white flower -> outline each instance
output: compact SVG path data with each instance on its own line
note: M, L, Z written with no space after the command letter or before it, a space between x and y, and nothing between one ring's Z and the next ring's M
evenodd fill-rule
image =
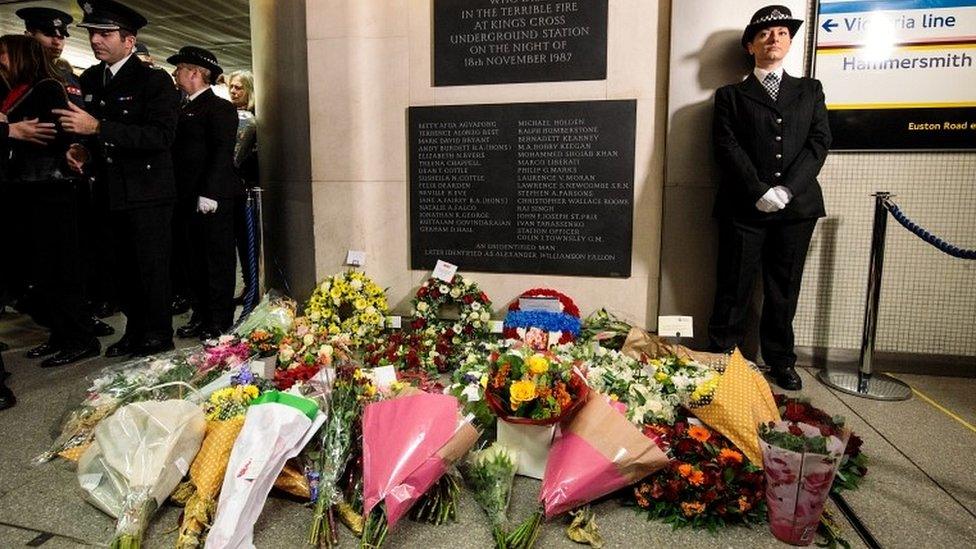
M471 308L475 311L477 311L481 309L482 305L478 302L474 302L471 304Z
M490 313L487 311L482 311L480 318L482 322L488 322L490 319Z
M459 298L461 294L461 290L460 289L455 287L455 288L451 289L450 292L450 296L455 299Z
M427 311L428 309L429 311L429 305L425 302L419 302L416 307L417 311L422 313Z
M320 286L320 290L325 293L328 293L331 288L331 282L328 278L326 280L322 282Z
M450 288L446 285L441 285L439 286L439 290L442 295L444 295L449 294L450 290Z
M333 356L334 349L330 344L326 344L319 348L318 355L321 356Z
M356 291L357 291L361 290L363 286L363 282L361 280L357 279L353 279L349 284L352 289Z
M315 342L315 338L313 334L306 334L303 338L303 344L306 345L310 345Z
M321 312L317 310L313 310L309 316L310 320L313 322L318 322L321 318Z
M481 328L482 324L483 323L479 320L475 320L472 325L476 328Z
M476 320L480 319L480 314L474 311L470 313L468 318L471 320Z
M285 347L279 350L279 361L284 362L290 362L294 355L294 350L290 347Z
M473 286L474 283L473 280L464 278L463 283L465 287L465 288L469 288Z

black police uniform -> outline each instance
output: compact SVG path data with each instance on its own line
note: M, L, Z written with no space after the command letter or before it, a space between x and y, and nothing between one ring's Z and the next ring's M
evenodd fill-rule
M742 343L754 282L762 270L764 297L760 327L760 341L763 360L776 372L783 372L795 365L793 321L796 309L806 254L817 219L825 215L822 191L816 178L824 163L831 140L823 90L819 81L808 78L794 78L784 73L775 101L753 73L742 82L718 88L715 97L713 140L716 156L722 175L714 210L720 229L716 296L708 331L712 350L728 350ZM771 6L758 11L743 37L743 44L749 42L758 29L771 26L788 26L794 34L801 22L791 18L787 8ZM755 204L772 187L781 185L789 189L793 196L785 209L770 213L759 211Z
M179 96L170 78L164 72L145 67L133 53L113 76L108 75L105 61L89 68L80 76L86 111L101 121L99 133L88 142L93 152L95 184L94 189L95 202L108 217L116 253L120 299L127 321L125 337L108 351L108 355L124 354L129 351L142 354L172 348L169 268L171 248L171 223L176 192L170 151L178 118ZM121 4L108 0L85 0L79 2L85 11L85 17L80 26L108 30L121 28L136 30L147 24L142 16Z
M191 322L198 323L207 331L225 331L230 327L233 317L233 295L235 279L234 232L234 202L242 192L234 170L233 157L238 118L234 105L207 89L182 108L173 149L173 156L178 192L177 212L175 218L186 220L190 256L189 273L193 303L193 315ZM197 212L197 200L201 196L218 201L217 211L206 214Z

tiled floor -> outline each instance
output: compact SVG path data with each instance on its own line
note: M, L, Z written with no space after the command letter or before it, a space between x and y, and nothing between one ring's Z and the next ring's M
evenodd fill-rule
M917 396L906 402L878 402L836 393L817 382L810 371L803 370L804 396L831 413L843 415L864 440L870 471L861 489L846 494L847 501L882 547L971 547L976 537L976 433L976 379L898 375L945 410ZM111 537L115 521L82 500L75 476L67 464L59 461L33 467L29 461L48 446L65 411L80 400L89 376L110 362L98 358L67 368L48 370L22 357L25 349L42 341L45 335L24 318L5 315L0 321L0 339L13 347L3 354L20 404L0 414L0 548L22 547L45 531L56 535L40 546L46 548L105 544ZM648 521L612 501L597 505L598 521L608 547L782 547L764 528L732 528L716 534L686 530L674 531L662 522ZM489 531L475 502L465 493L457 523L439 527L420 526L407 521L388 538L387 547L426 548L491 547ZM287 548L303 546L310 513L302 504L271 497L256 527L255 543L262 548ZM172 547L180 508L165 507L155 518L147 533L147 547ZM524 516L534 508L538 482L519 478L513 500L512 516ZM576 547L565 536L559 521L545 526L537 547ZM845 520L845 534L855 547L865 546ZM342 547L353 547L355 539L346 533ZM118 337L103 338L103 347ZM121 316L110 320L118 327Z

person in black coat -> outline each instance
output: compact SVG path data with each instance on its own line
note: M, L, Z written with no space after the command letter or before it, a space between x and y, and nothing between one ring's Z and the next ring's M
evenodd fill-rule
M761 354L777 383L784 389L800 389L801 381L795 370L793 320L797 304L806 254L817 219L825 215L822 192L816 178L824 163L831 140L822 85L816 79L792 77L784 72L781 64L802 21L793 18L788 7L773 5L757 10L743 34L741 44L755 59L755 69L744 81L720 88L716 91L713 133L715 152L722 175L714 211L720 227L716 296L708 331L712 351L727 351L741 344L755 280L762 270L764 297L760 325Z
M176 331L179 337L214 338L230 328L233 318L233 295L235 278L234 215L233 205L242 193L233 163L238 119L236 110L232 103L215 95L209 85L222 71L213 53L201 48L187 46L166 60L177 67L173 74L177 84L188 98L182 107L173 148L173 161L176 172L178 197L174 225L176 232L186 230L190 262L187 266L192 293L193 313L190 322Z
M0 112L0 186L6 184L6 162L9 157L9 148L10 140L18 140L40 145L51 142L57 135L55 122L41 122L37 119L30 119L14 122L9 121L5 113ZM0 410L11 408L16 404L16 398L13 392L6 384L7 373L2 356L0 354ZM5 78L0 77L0 101L5 100L9 91Z
M33 313L37 321L50 327L50 337L47 343L27 353L32 358L53 354L41 364L45 367L65 365L99 354L100 346L92 331L93 326L84 304L84 284L83 261L80 251L78 190L65 160L65 152L68 146L67 136L60 132L53 141L43 144L16 142L10 146L6 177L11 187L19 188L23 202L17 206L28 213L27 233L33 237L30 257L17 259L33 266L41 304ZM0 68L12 88L0 108L10 121L37 119L50 123L57 121L55 110L68 108L68 98L62 83L54 77L42 46L31 37L22 35L6 35L0 38Z
M68 152L69 163L77 170L83 170L95 176L94 197L97 206L108 218L116 254L120 300L127 322L124 336L106 350L106 357L155 354L173 348L169 272L172 215L176 192L170 151L178 117L179 95L168 75L145 66L133 53L137 31L148 23L146 19L130 8L112 0L78 0L85 14L80 26L88 29L93 53L102 62L84 71L81 80L85 109L73 106L68 110L57 111L64 128L87 138L84 143L73 144Z

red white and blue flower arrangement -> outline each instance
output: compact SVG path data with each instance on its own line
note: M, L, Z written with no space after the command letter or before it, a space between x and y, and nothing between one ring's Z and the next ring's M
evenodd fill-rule
M582 325L579 309L570 297L555 290L543 288L534 288L524 292L510 304L503 326L503 334L505 338L523 340L537 348L550 345L571 343L579 336ZM521 298L553 298L559 301L560 312L534 310L525 312L519 308Z

